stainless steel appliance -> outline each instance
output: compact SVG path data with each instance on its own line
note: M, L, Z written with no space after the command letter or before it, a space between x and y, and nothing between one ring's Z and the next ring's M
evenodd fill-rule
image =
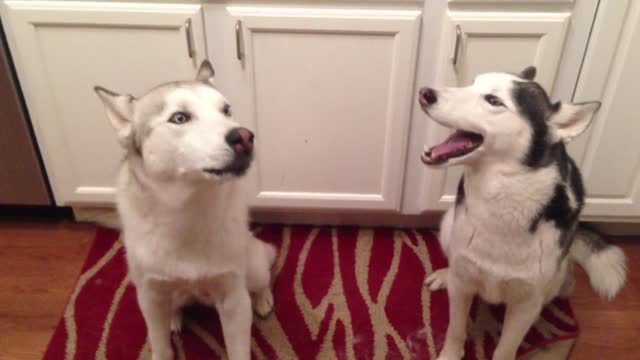
M15 78L4 32L0 26L0 163L0 205L52 205L52 199L47 182L45 173L30 126L28 122L24 105Z

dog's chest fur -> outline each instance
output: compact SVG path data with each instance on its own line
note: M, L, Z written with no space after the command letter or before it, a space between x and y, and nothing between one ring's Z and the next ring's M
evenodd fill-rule
M557 271L558 259L561 249L558 245L558 239L561 234L555 227L545 222L533 232L529 231L531 224L552 196L559 177L556 167L552 166L534 172L496 167L484 168L480 172L466 171L464 177L464 198L459 201L455 211L454 231L452 246L452 266L457 273L476 285L481 296L491 302L505 302L505 296L521 293L528 286L540 287L546 285Z
M191 288L208 287L220 277L231 275L243 278L246 267L247 244L250 234L247 225L247 217L244 202L239 199L241 191L241 182L237 181L227 183L208 190L193 192L186 189L163 188L159 189L148 188L125 169L122 174L119 182L118 207L122 217L127 258L133 281L151 278L171 283L175 286L182 284Z
M464 202L473 219L480 221L476 226L499 233L515 234L523 232L527 232L533 220L552 196L559 177L557 169L551 166L540 169L534 172L523 169L509 169L505 167L494 166L475 172L466 170L464 178L465 196Z

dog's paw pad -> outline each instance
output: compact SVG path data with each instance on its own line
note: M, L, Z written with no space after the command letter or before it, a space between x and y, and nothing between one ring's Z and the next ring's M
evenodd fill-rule
M272 313L274 306L274 302L273 295L270 289L268 288L259 292L254 296L253 309L257 316L263 319L267 317Z
M171 318L170 322L170 326L171 332L176 333L180 333L182 329L183 324L182 315L180 311L177 311Z
M444 269L439 269L425 278L424 284L432 291L434 291L446 288L446 284L448 269L446 268Z

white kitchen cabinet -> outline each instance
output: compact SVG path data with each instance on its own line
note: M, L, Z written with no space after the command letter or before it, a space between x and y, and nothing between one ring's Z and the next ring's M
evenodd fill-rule
M431 70L419 75L416 91L420 86L468 86L477 74L494 71L517 72L530 65L535 65L538 69L536 80L558 99L570 100L576 83L597 1L581 0L572 8L568 8L563 11L452 11L445 7L432 10L443 13L442 18L434 23L441 32L441 39L436 55L421 53L422 61L432 65ZM459 166L445 170L427 168L420 162L419 157L424 145L432 145L443 141L450 131L429 120L416 103L413 111L412 135L407 165L407 177L403 210L409 214L444 210L452 204L455 198L456 189L462 170ZM452 59L457 37L459 45L457 64L453 65ZM456 27L461 31L458 37Z
M108 204L114 201L114 182L122 153L104 113L103 106L93 91L93 86L98 84L118 92L128 92L134 95L141 95L150 87L164 81L191 78L199 61L206 57L201 6L197 4L84 2L64 1L3 1L1 5L2 19L27 105L57 204ZM188 53L187 36L191 36L192 52ZM191 24L190 32L184 27L188 20Z
M419 8L391 8L255 7L208 4L204 11L207 24L207 39L211 58L220 75L215 79L234 107L235 118L255 131L257 144L256 162L249 176L254 190L252 205L257 208L372 209L399 210L402 192L406 147L415 78L414 74L421 16Z
M602 106L588 132L579 138L571 148L581 168L587 192L587 202L584 213L587 219L615 221L640 221L640 143L637 138L640 131L640 120L637 114L638 85L640 78L640 2L629 0L610 2L601 2L594 24L591 37L575 95L575 101L602 100Z
M113 184L122 153L92 87L97 84L116 91L139 95L159 82L192 77L199 62L208 56L216 69L216 85L231 100L236 120L257 132L257 159L249 174L254 208L266 210L318 209L385 210L405 215L444 210L453 201L460 169L432 170L418 161L423 146L441 142L449 132L428 119L414 99L420 86L466 86L476 74L488 71L517 71L531 64L538 66L538 80L559 101L603 100L603 106L592 128L568 147L582 169L588 194L585 219L616 221L637 221L640 213L640 150L632 136L640 130L640 122L633 121L632 82L638 79L640 4L630 0L609 3L592 0L501 1L467 0L374 3L282 5L183 1L158 3L0 0L0 13L34 129L57 204L80 206L114 203ZM456 41L456 26L461 27L457 66L451 62Z

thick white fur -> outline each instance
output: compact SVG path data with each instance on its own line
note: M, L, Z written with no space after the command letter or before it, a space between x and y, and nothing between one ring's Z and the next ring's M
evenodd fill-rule
M107 113L129 153L120 171L117 182L117 205L122 224L124 245L131 278L136 287L138 301L146 322L153 359L173 359L170 337L170 330L179 331L181 326L180 307L194 301L215 306L219 312L228 355L231 360L250 360L250 330L252 319L250 292L255 294L254 309L261 315L268 314L274 304L270 289L270 269L276 254L274 248L256 239L248 229L247 210L243 180L231 175L219 176L203 172L203 168L221 168L232 159L234 153L224 139L228 130L239 125L219 111L227 100L212 87L198 82L188 82L177 86L167 86L155 89L140 99L127 101L121 96L97 89L107 108ZM178 125L166 122L176 110L188 110L194 117L188 124ZM132 137L136 137L141 157L132 148ZM212 71L204 76L207 81L212 75Z
M550 222L542 221L532 234L529 229L532 221L551 197L560 176L556 166L549 166L533 171L521 163L528 149L532 131L530 126L515 109L511 94L513 81L524 81L511 74L487 74L477 77L473 85L465 88L437 89L437 103L425 106L425 110L432 119L447 127L472 131L483 135L484 141L479 149L465 156L447 161L445 165L464 164L464 204L450 208L442 220L439 241L449 261L449 267L428 275L424 283L433 290L447 288L450 304L450 323L439 359L461 359L464 354L467 319L473 296L477 294L490 303L505 303L507 307L502 334L492 359L514 359L518 348L527 331L538 316L543 305L572 286L569 256L558 263L562 250L558 242L560 231ZM587 119L552 119L563 126L550 125L551 137L568 140L582 131L591 119L592 113L583 112ZM616 268L595 280L602 293L611 294L618 288L620 277ZM585 256L587 269L591 265L601 271L599 264L619 255L614 251L601 253L598 258ZM501 98L506 106L492 106L483 99L486 94L493 94ZM578 114L574 108L567 106L564 113ZM616 282L607 290L605 279ZM571 204L575 207L575 199L570 199Z
M558 242L559 231L551 223L542 223L534 234L528 233L528 226L539 210L537 204L546 200L549 195L542 184L553 184L554 174L541 172L535 181L524 181L528 176L522 171L498 167L465 170L466 207L455 207L449 210L442 220L440 242L449 259L449 268L440 270L427 277L426 283L433 290L446 287L449 294L450 304L450 325L441 359L460 359L463 355L463 345L466 338L466 322L472 298L476 293L490 303L507 303L507 312L503 334L493 359L513 359L520 343L544 304L556 296L567 278L568 261L564 261L558 269L557 260L560 249ZM536 183L540 188L532 188Z
M587 236L582 232L578 232L576 239L572 245L570 252L573 259L580 264L587 273L591 284L593 288L598 294L607 299L612 299L623 286L625 284L627 276L626 257L621 249L615 246L610 246L598 252L593 252L584 241L580 241L580 236Z

